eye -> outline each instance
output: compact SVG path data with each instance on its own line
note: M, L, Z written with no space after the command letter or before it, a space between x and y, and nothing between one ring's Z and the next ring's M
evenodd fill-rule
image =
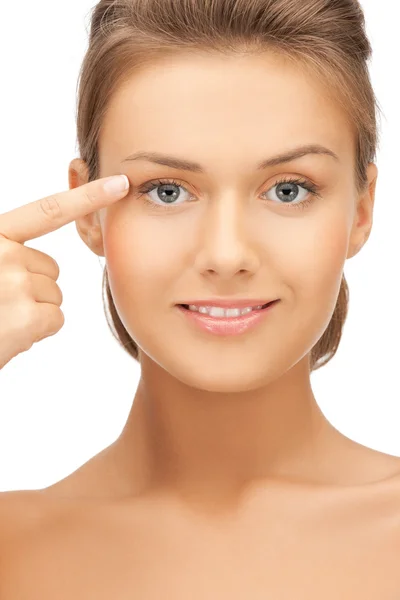
M170 206L180 204L187 201L189 199L180 193L177 188L181 188L187 192L186 188L174 180L159 180L150 182L139 188L139 197L149 195L150 201L145 198L146 201L155 206L155 208L164 208L169 209ZM156 192L151 198L151 194L153 191Z
M138 197L144 197L145 202L149 204L152 208L164 210L170 210L175 206L191 201L196 198L192 197L187 189L176 181L169 179L167 180L157 180L146 183L138 189ZM266 192L262 194L264 196L269 193L275 188L277 188L277 193L278 201L273 200L272 202L289 209L305 209L313 201L315 197L320 197L320 188L316 185L307 179L286 177L279 181ZM297 199L296 188L301 187L308 192L303 198L300 193L300 200ZM187 195L179 193L179 188L185 191ZM153 192L157 192L151 198L150 194Z
M275 188L278 188L275 193L280 201L276 203L278 204L286 205L290 208L295 208L304 209L313 201L314 197L320 197L320 188L307 179L299 178L284 178L279 181L266 192L264 192L263 196ZM296 188L300 187L304 189L302 190L307 192L305 195L300 193L300 201L297 197Z

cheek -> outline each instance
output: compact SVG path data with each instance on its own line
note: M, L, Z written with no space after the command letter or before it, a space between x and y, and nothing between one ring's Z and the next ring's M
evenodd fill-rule
M347 225L345 220L339 216L337 219L332 219L328 222L324 223L320 230L315 233L313 240L313 257L310 263L310 269L306 272L308 287L310 291L316 290L321 294L328 297L333 294L334 296L338 294L342 278L344 265L346 260L349 238Z
M152 285L157 287L158 291L162 290L163 283L170 282L175 272L180 273L182 268L178 261L182 259L182 248L185 243L185 234L181 227L175 229L158 216L144 218L130 215L125 218L120 216L109 219L103 233L105 253L110 272L114 273L116 279L120 279L127 288L133 285L139 285L145 288Z
M183 276L182 255L182 246L185 242L181 230L175 234L166 225L164 219L157 216L142 218L138 215L115 213L108 216L103 228L103 239L110 286L118 313L125 327L132 335L142 321L138 316L144 316L143 324L148 322L148 314L154 314L155 309L167 308L175 301L174 291L179 292L179 278Z
M317 339L324 332L330 321L336 305L342 279L344 265L346 260L349 238L348 223L346 215L337 213L337 215L330 213L329 219L325 218L311 228L308 236L298 236L292 243L292 262L287 261L286 265L290 272L286 271L287 280L292 290L296 319L300 327L313 329Z

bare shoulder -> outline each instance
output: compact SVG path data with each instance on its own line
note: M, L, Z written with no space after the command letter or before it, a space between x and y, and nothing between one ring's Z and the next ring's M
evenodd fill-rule
M75 512L78 506L81 506L81 502L47 495L46 490L23 490L0 493L0 556L11 545L22 543L27 539L33 537L38 533L43 534L47 529L52 528Z
M10 543L15 548L28 540L43 539L47 536L55 536L58 532L70 530L71 527L83 528L89 523L93 522L99 525L108 513L108 504L100 501L92 496L66 494L63 487L50 486L49 488L34 490L25 490L0 493L0 558L10 547Z
M40 524L46 514L46 503L40 491L35 491L24 490L20 491L0 492L0 544L5 543L14 537L28 532Z

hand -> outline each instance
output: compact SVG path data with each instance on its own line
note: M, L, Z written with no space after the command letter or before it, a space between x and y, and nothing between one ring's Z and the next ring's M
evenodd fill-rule
M65 319L60 307L63 301L63 296L57 282L60 272L57 262L50 256L35 249L25 247L23 243L54 231L84 216L115 203L125 197L129 189L116 193L107 192L103 186L109 178L104 178L81 186L25 205L0 215L0 370L4 367L10 360L22 352L28 351L35 343L55 334L63 327Z

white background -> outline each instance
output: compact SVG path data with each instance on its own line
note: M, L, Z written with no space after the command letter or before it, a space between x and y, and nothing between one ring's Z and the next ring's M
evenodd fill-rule
M66 323L58 334L33 346L31 350L16 357L0 373L0 491L42 488L62 479L115 440L124 426L139 380L139 366L118 345L108 328L101 298L102 267L104 263L85 246L72 223L57 231L25 244L53 256L60 266L61 274L58 283L64 295L62 308ZM400 123L398 22L400 11L394 0L363 0L367 30L374 52L370 68L372 81L383 112L381 123L381 145L377 162L379 172L372 235L359 255L346 262L345 272L350 288L350 309L339 350L331 362L310 377L319 406L336 428L352 439L374 449L400 456L399 306L400 302L399 259L400 186L398 182ZM21 0L17 3L4 2L2 6L2 34L0 38L1 86L0 104L1 132L1 177L0 213L35 200L68 189L68 165L77 155L75 117L78 74L87 44L90 10L96 1Z

